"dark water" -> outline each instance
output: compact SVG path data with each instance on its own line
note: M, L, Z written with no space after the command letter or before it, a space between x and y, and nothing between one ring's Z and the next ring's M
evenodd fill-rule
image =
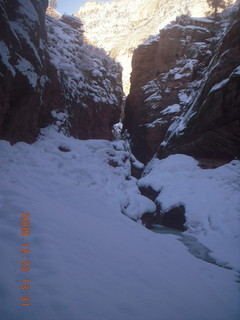
M197 258L213 264L226 269L232 270L232 268L228 266L224 263L220 263L215 260L211 255L211 250L210 250L205 246L199 242L198 241L196 237L189 235L175 229L168 228L160 225L153 225L151 231L162 234L169 234L176 235L178 240L182 242L187 248L190 253Z

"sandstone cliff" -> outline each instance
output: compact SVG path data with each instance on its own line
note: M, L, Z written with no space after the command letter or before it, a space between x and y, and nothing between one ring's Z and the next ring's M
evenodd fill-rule
M122 99L121 76L121 67L105 54L104 50L97 49L83 41L82 22L77 18L70 16L64 16L58 20L52 18L48 15L45 23L45 11L47 7L48 1L32 0L17 0L14 5L9 2L0 2L1 27L0 32L0 137L13 142L20 141L33 142L39 133L40 128L53 123L64 129L66 133L78 138L101 138L110 139L112 135L112 125L119 120L120 110Z
M218 23L212 19L200 19L192 18L186 15L178 18L175 22L163 29L158 36L151 41L140 46L135 50L133 60L133 70L131 80L132 85L130 94L127 100L125 126L131 134L134 152L142 161L146 162L157 152L159 157L164 157L172 153L182 153L201 158L207 157L232 159L240 156L240 89L239 85L240 37L239 31L240 26L239 4L226 10L219 17Z
M131 62L133 50L140 44L144 42L150 35L156 35L160 29L164 27L170 22L178 16L182 14L189 14L195 17L202 17L209 8L206 0L178 0L174 1L170 0L114 0L106 2L98 2L92 1L85 4L79 11L77 15L83 20L85 27L87 38L96 46L104 48L110 55L118 60L123 65L123 80L124 90L126 94L129 92L129 81L131 70ZM229 1L234 3L234 0Z
M23 1L7 2L0 1L0 18L1 22L0 35L0 136L13 142L23 140L30 142L35 138L38 133L38 124L40 112L42 108L46 107L46 103L43 102L42 98L46 81L46 71L47 67L46 48L47 37L45 27L45 10L49 1L34 1L27 0Z
M60 85L59 90L51 95L51 99L53 99L53 109L60 113L64 113L64 118L61 125L72 136L82 139L111 139L112 135L112 126L119 121L122 101L121 70L120 65L114 62L112 58L108 57L103 50L94 47L83 41L83 33L81 29L82 25L78 25L79 19L69 16L64 16L59 20L55 20L48 16L47 20L48 40L50 61L57 71L57 78ZM57 122L59 117L55 115Z

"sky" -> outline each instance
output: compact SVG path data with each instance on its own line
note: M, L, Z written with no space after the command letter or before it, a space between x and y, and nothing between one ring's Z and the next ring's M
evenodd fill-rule
M63 13L72 14L78 12L80 7L84 5L86 2L90 2L86 0L67 0L69 1L63 0L58 0L58 5L56 9L57 9L57 11L63 14ZM108 2L105 0L97 0L94 2Z

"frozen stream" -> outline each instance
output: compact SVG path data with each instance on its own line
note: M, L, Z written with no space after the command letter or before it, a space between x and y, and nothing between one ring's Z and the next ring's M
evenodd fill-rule
M178 230L165 227L161 225L153 225L151 231L156 232L154 233L169 234L176 235L178 240L182 242L188 249L189 252L194 256L205 261L213 264L223 268L232 270L232 268L227 266L226 264L217 262L211 255L211 251L205 246L199 242L198 241L196 237L186 234Z

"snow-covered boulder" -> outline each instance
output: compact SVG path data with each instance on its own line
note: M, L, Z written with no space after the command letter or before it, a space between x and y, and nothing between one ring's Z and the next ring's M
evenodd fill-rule
M139 187L144 188L150 187L158 193L155 202L161 209L161 213L169 212L174 208L184 207L186 220L185 226L189 233L197 237L211 249L215 252L219 259L229 261L228 257L231 256L231 261L234 266L240 257L238 252L240 240L239 234L240 226L240 199L239 195L240 189L240 161L234 160L230 163L214 169L207 170L200 168L197 161L191 157L185 155L177 154L162 160L154 159L147 165L142 178L138 182Z

